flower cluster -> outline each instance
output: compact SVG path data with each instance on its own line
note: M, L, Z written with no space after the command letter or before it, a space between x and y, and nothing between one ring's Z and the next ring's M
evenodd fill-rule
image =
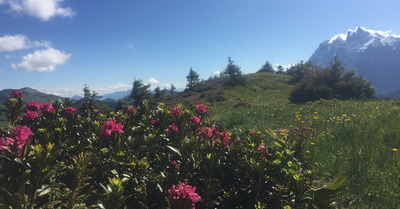
M64 111L69 115L73 116L75 113L77 109L72 107L68 107L64 108Z
M51 103L44 103L40 105L40 110L45 114L49 114L55 112L55 110L52 105Z
M38 119L38 113L34 111L28 110L27 112L22 115L23 120L27 122L29 122L34 121L37 117Z
M197 105L196 104L196 109L195 111L197 115L203 115L207 113L207 110L205 105L201 104Z
M7 148L11 145L15 147L17 150L19 154L21 150L30 136L33 135L33 134L29 127L25 126L16 126L11 132L13 138L7 137L1 137L0 140L0 150L3 150L4 148L9 149Z
M178 107L174 107L170 112L170 114L177 118L181 113L183 111Z
M195 203L201 201L201 197L196 193L195 192L196 187L193 187L184 183L180 183L176 185L173 185L171 189L167 190L170 196L169 200L173 209L179 209L188 208L195 209Z
M224 132L220 132L215 129L216 128L207 127L203 127L199 130L199 134L198 135L205 138L211 138L215 144L217 140L219 140L224 143L227 148L229 148L229 143L231 138L226 130Z
M21 91L19 90L13 90L11 93L12 97L15 98L22 98L23 97Z
M110 139L111 137L112 136L117 133L123 133L123 125L115 122L117 121L113 119L109 119L111 120L104 122L100 128L100 133L99 137L102 139Z
M166 135L170 135L175 132L176 133L178 133L178 127L174 124L176 123L171 123L173 124L169 125L169 128L165 131Z
M33 111L37 111L39 109L39 105L36 101L32 100L30 102L25 105L25 108L28 110Z
M193 116L189 118L190 123L192 126L197 125L202 125L201 121L200 123L200 118L196 117L197 116Z
M0 137L0 151L4 149L8 149L9 146L13 144L15 140L9 137Z
M128 113L133 114L137 111L137 108L132 106L129 106L127 110Z

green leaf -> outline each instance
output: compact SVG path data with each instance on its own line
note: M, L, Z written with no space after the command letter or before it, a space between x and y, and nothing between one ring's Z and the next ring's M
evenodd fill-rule
M175 148L171 146L167 145L166 144L167 147L180 156L181 156L181 154L178 149Z

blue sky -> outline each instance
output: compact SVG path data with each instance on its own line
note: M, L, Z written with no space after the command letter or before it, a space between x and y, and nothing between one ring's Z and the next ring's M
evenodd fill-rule
M30 87L36 88L44 92L67 96L81 94L84 84L101 94L121 90L129 90L134 79L141 79L155 87L169 87L171 83L180 88L184 88L190 67L199 73L200 77L206 79L225 68L229 56L239 65L244 73L254 73L267 61L274 65L278 63L282 65L295 64L303 60L307 60L320 43L339 33L344 33L359 26L374 30L390 31L394 34L400 34L400 0L339 0L333 1L311 0L143 0L120 0L116 1L92 0L0 0L0 89Z

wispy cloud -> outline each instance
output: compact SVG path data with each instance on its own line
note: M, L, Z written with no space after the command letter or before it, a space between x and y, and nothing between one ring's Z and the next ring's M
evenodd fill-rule
M65 0L0 0L0 4L7 4L10 6L10 10L19 14L23 14L38 18L43 21L47 21L52 18L56 16L65 17L71 17L75 15L75 12L69 7L63 7L59 4Z
M49 48L41 50L37 50L30 54L28 54L22 57L23 61L22 62L18 64L12 63L11 67L14 69L21 69L26 71L51 72L55 70L58 65L61 65L65 63L71 56L71 54L67 54L63 51L60 51L56 49L49 47Z

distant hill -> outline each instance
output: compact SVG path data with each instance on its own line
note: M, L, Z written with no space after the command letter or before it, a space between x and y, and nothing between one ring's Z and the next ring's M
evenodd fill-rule
M400 90L400 82L397 81L400 77L400 35L391 35L386 32L370 30L362 27L358 27L354 30L350 30L345 34L340 34L336 35L330 39L325 41L319 45L309 60L316 64L324 67L329 66L329 63L333 61L334 56L337 55L339 59L345 66L349 70L355 70L358 74L363 76L367 80L371 82L373 87L375 88L378 96L392 93Z
M126 90L128 91L119 91L112 93L104 94L100 100L105 100L109 99L118 100L123 98L127 96L131 93L131 90Z
M23 96L23 99L26 104L32 100L36 100L39 104L44 103L50 102L51 101L55 101L59 99L64 101L64 98L55 95L43 93L37 90L32 88L27 87L25 88L20 89ZM0 122L4 122L5 118L5 110L6 110L4 105L6 101L8 101L11 96L11 92L15 89L5 89L0 91Z

